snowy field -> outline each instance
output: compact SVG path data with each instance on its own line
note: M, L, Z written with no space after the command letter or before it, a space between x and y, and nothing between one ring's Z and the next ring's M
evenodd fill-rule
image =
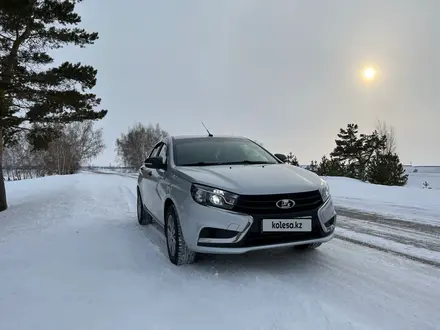
M432 189L440 190L440 173L409 173L407 187L420 188L422 188L424 182L427 182L429 186Z
M358 180L340 177L326 177L327 182L329 183L332 195L334 197L336 205L347 208L364 211L368 213L373 213L380 214L399 219L440 226L440 189L424 189L420 186L391 187L378 185L369 184Z
M397 329L439 329L440 264L436 264L440 252L438 235L439 191L408 187L402 188L381 187L341 178L328 178L341 214L337 231L338 237L314 251L298 252L287 249L234 256L206 256L198 264L176 267L168 261L163 236L151 226L140 228L136 219L135 181L133 175L82 173L76 175L51 177L7 183L9 210L0 214L0 330L46 330L181 329Z

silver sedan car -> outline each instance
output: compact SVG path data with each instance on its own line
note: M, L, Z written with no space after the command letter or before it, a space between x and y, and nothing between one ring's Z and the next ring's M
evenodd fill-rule
M137 215L140 226L154 223L164 231L170 261L176 265L193 263L199 253L220 254L241 254L249 251L287 247L295 247L301 249L313 249L332 239L337 217L327 183L315 173L299 167L284 163L285 156L280 154L272 154L261 146L249 139L243 137L223 136L210 136L192 136L168 137L157 143L139 170L137 185Z

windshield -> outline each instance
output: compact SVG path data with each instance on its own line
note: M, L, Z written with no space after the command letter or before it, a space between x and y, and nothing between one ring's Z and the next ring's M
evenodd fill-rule
M174 141L174 161L177 166L201 166L231 164L275 164L279 162L270 154L257 144L249 140L241 138L218 138L213 137L209 138L198 138L178 139Z

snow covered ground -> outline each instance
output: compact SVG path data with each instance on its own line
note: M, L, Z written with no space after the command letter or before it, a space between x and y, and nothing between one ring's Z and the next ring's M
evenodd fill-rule
M421 184L415 185L414 177L418 175L419 178L438 174L421 173L412 175L412 183L404 187L390 187L365 183L358 180L339 177L325 177L329 184L334 201L338 209L338 237L354 242L393 252L419 260L440 265L440 190L434 189L423 189Z
M408 182L406 186L408 187L417 188L422 188L425 181L426 182L427 182L431 188L432 189L440 190L440 173L426 173L421 172L417 173L409 173L408 176Z
M331 192L337 205L348 209L361 210L367 213L379 214L398 219L425 224L440 226L440 190L436 189L423 189L419 186L392 187L370 184L358 180L340 177L325 177L330 186Z
M9 210L0 214L0 330L157 329L301 329L439 329L440 268L408 259L407 253L426 259L433 257L424 254L435 246L435 233L424 240L432 242L417 249L412 245L426 237L421 229L428 225L421 220L432 211L421 211L418 222L404 221L407 227L395 225L398 220L384 218L374 226L375 215L344 209L338 235L356 233L355 242L362 241L373 248L336 238L315 251L299 252L284 250L235 256L207 256L195 265L175 267L168 260L162 235L153 227L139 228L136 219L135 181L132 177L113 174L82 173L77 175L52 177L7 183ZM352 183L340 183L349 187L350 196L344 196L335 178L330 184L338 204L354 200L363 210L378 202L376 209L382 210L384 198L393 199L390 193L381 193L382 199L375 197L380 188L368 188ZM385 253L386 245L395 245L398 236L404 254ZM373 233L382 234L382 242L370 242ZM365 221L370 233L365 234L359 221ZM419 201L419 208L430 204Z

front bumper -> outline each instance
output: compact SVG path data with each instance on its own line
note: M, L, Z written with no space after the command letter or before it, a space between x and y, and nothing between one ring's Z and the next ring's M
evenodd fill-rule
M315 210L293 214L256 216L238 213L211 207L202 206L189 199L179 208L179 215L183 234L186 244L191 250L201 253L224 254L239 254L251 251L293 246L314 243L323 243L332 240L337 216L331 198ZM277 232L263 233L261 229L262 219L291 219L311 216L312 222L312 232Z

